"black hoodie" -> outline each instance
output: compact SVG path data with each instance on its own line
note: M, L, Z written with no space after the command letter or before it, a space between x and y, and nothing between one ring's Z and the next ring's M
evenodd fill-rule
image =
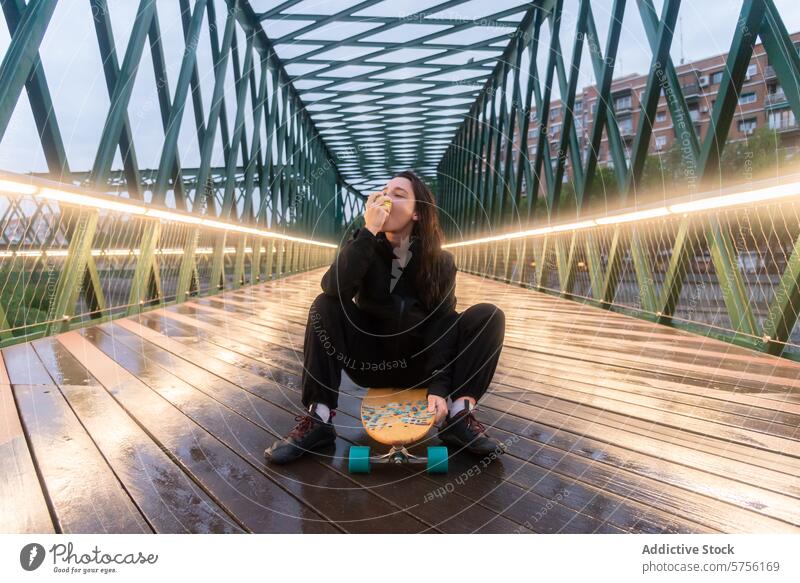
M445 397L451 392L452 362L457 350L457 340L455 283L457 268L452 253L441 249L440 260L444 262L447 297L430 312L421 302L416 283L416 276L421 255L421 239L412 235L409 249L412 254L392 289L392 262L395 257L393 248L383 232L376 235L364 227L356 230L339 251L336 258L321 280L321 288L326 295L353 300L360 309L373 316L377 327L387 332L409 334L417 337L428 356L428 363L432 373L427 393Z

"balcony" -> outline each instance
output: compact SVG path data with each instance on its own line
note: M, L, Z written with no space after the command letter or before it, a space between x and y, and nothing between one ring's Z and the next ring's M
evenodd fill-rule
M771 65L767 65L764 70L764 76L765 80L767 80L772 79L777 77L773 66Z
M690 83L682 86L682 90L684 94L686 100L698 99L702 94L702 92L699 83Z
M765 106L768 108L773 108L788 104L785 92L781 89L772 93L768 93L765 98Z

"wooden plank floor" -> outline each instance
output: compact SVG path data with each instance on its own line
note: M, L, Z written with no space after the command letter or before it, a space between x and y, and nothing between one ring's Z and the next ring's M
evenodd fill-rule
M609 312L462 273L457 282L458 311L484 300L501 306L507 317L506 341L492 386L476 412L491 434L509 443L509 453L488 464L466 452L452 456L448 476L429 476L406 467L382 467L367 475L348 475L346 453L352 443L373 445L358 422L359 401L365 390L344 379L336 422L339 438L335 446L286 467L263 463L262 449L293 426L299 409L304 324L324 269L5 349L0 364L0 532L326 532L571 533L800 532L800 365Z

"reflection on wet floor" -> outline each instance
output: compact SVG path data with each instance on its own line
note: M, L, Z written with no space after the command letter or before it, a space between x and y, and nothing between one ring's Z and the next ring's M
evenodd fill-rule
M498 304L506 314L506 341L493 385L475 412L490 434L508 444L510 452L491 461L452 450L448 475L429 475L415 467L386 465L360 476L346 471L350 445L373 445L358 417L364 390L344 375L335 422L339 436L336 444L287 466L269 466L263 462L263 449L294 426L299 413L304 325L322 270L256 286L4 349L0 377L1 426L0 471L10 478L0 483L0 532L674 532L800 532L800 447L795 434L800 421L800 365L523 289L459 273L459 309L482 300ZM441 445L433 430L419 446Z

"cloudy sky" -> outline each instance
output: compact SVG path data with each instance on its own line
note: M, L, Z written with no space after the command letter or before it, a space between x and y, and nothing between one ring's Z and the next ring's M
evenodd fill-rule
M91 169L109 102L88 0L62 0L58 5L41 47L43 66L54 101L55 111L72 170ZM687 61L727 52L742 2L735 0L695 0L683 2L671 54L676 64L683 58ZM136 80L129 112L140 168L157 167L163 135L149 53L147 49ZM21 172L46 170L43 153L24 91L8 129L0 142L0 169ZM623 31L615 76L647 71L650 64L650 53L634 0L629 0L623 24ZM183 46L181 25L176 0L158 0L158 10L172 92L177 78ZM118 53L123 56L138 3L133 0L108 0ZM183 167L196 166L199 160L197 139L192 127L194 116L189 108L184 116L179 145ZM198 55L204 103L207 114L213 83L207 24L205 24ZM565 0L562 41L565 58L569 60L578 0ZM795 0L774 0L790 32L800 31L800 11ZM612 0L591 0L602 43L608 30ZM408 14L421 5L433 6L441 2L416 0L411 3L393 0L391 6L400 14ZM233 77L229 72L226 103L230 121L234 118ZM0 55L4 55L11 43L4 19L0 27ZM579 85L593 84L591 67L584 61ZM257 10L264 10L276 4L265 0L252 0ZM222 164L222 148L217 148L211 163ZM356 2L344 0L336 3L344 8ZM252 118L249 112L245 124L252 129ZM480 0L490 11L493 3ZM663 0L654 0L659 12ZM121 167L118 154L114 167ZM244 45L244 37L239 35L240 47ZM544 66L546 55L542 54L541 65ZM314 1L308 0L306 6L312 6Z

